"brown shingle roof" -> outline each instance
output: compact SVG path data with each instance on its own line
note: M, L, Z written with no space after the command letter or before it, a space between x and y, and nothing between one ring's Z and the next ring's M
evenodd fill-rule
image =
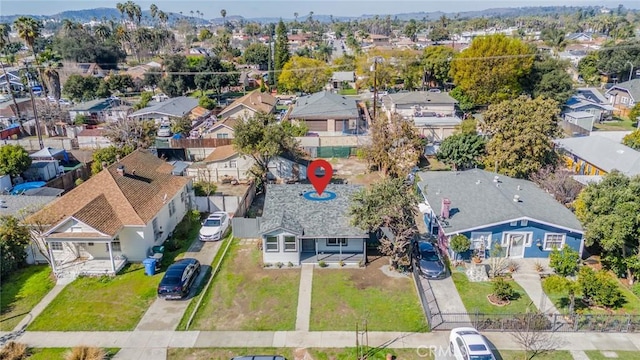
M267 93L262 93L256 90L236 100L226 108L218 115L224 118L224 114L239 106L243 105L256 111L261 111L267 113L271 112L277 101L277 99L271 95Z
M220 146L216 148L210 155L206 157L205 162L210 162L221 161L229 158L237 154L237 150L235 150L233 145L223 145L225 146Z
M29 218L26 222L45 224L54 227L70 217L74 217L101 232L114 237L123 226L134 225L144 226L161 210L165 203L165 193L168 200L176 195L188 182L188 178L171 175L172 166L148 152L143 150L138 150L123 158L120 162L113 164ZM125 166L125 175L120 175L116 169L121 165Z
M227 118L217 123L211 128L214 129L215 129L222 125L223 125L234 130L237 123L238 123L238 119L232 118Z

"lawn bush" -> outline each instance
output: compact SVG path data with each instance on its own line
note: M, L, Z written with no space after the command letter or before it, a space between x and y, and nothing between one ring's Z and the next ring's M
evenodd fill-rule
M636 283L631 287L631 291L637 296L640 298L640 283Z
M554 248L549 256L550 262L549 266L554 269L555 273L561 276L571 276L575 275L578 269L578 262L580 257L579 253L570 247L565 245L561 250Z
M618 308L626 301L620 289L618 282L608 273L604 271L596 271L586 266L580 269L578 280L578 285L583 297L583 302L592 305L601 306L609 308Z
M542 281L542 287L546 293L560 293L566 291L567 287L567 283L569 280L561 276L557 275L553 275L546 278Z
M5 360L17 360L26 359L27 353L27 345L13 341L9 341L4 347L0 349L0 359Z
M105 360L106 354L104 350L100 348L94 347L82 346L78 346L68 351L65 355L65 360Z
M511 284L506 281L503 277L496 277L493 281L493 295L501 300L505 301L511 299L514 295L514 290Z
M469 239L464 235L460 234L453 236L450 242L450 248L454 251L456 255L455 259L457 260L459 254L460 254L469 250L471 245L471 243Z

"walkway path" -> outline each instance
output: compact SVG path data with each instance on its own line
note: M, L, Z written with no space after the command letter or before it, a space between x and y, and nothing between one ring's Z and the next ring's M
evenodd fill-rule
M64 278L58 280L56 284L43 298L39 303L35 305L31 311L17 324L13 331L19 331L26 328L29 323L38 316L69 283L73 281L72 279L68 278Z
M157 298L148 309L138 324L135 330L161 331L164 330L175 330L179 324L191 300L207 272L207 267L210 267L213 260L223 241L213 242L203 242L195 240L184 256L186 258L195 258L200 261L202 268L201 272L193 285L189 300L181 301L169 301Z
M543 290L541 282L540 275L536 273L522 272L519 271L512 274L512 278L523 288L534 304L542 313L549 313L558 314L560 313Z
M312 264L303 264L302 267L300 279L298 300L297 311L296 324L295 331L308 331L309 329L312 294L312 285L314 265Z

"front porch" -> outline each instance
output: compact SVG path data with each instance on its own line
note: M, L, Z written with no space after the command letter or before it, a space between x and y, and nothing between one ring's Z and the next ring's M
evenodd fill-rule
M317 264L321 261L328 264L336 264L341 262L341 261L345 264L355 264L357 265L365 263L365 258L363 253L320 253L316 254L315 252L302 252L300 255L300 264Z
M55 267L55 274L57 278L76 278L79 276L100 276L107 275L114 276L129 262L124 255L115 255L112 263L110 259L96 259L78 258L72 261L61 263L57 263ZM113 270L115 267L115 273Z

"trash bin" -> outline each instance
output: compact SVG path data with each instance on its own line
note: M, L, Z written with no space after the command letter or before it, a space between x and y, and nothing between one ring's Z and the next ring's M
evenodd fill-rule
M155 275L156 265L156 259L152 258L148 258L142 261L143 264L145 269L145 274L150 276Z

